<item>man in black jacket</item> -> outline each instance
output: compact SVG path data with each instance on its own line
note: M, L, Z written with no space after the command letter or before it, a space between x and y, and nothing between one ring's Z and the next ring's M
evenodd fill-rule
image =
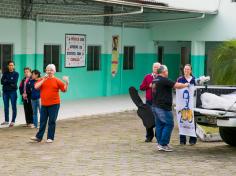
M169 145L171 135L174 125L174 123L172 111L172 100L173 102L172 94L172 90L173 88L178 89L184 88L189 86L189 83L181 84L183 83L174 82L168 79L168 70L166 66L165 65L161 65L158 70L158 76L153 81L153 104L152 109L155 119L156 129L157 143L157 147L159 151L162 151L171 152L172 150Z
M3 75L1 79L1 84L3 85L2 90L3 88L3 96L4 108L5 120L1 125L12 127L14 126L15 121L17 113L17 108L16 104L17 100L17 84L19 76L18 72L15 71L14 68L15 65L13 61L8 61L8 69L7 71L3 73ZM12 119L10 125L9 124L9 100L11 101L12 109L13 113L12 114Z

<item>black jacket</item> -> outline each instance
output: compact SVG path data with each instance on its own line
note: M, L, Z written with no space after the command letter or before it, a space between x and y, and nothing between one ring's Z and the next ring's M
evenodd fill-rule
M3 92L5 92L16 91L17 89L17 84L19 76L18 72L15 71L11 72L7 71L5 72L4 72L2 77L1 80L1 84L3 85L2 90L3 88Z

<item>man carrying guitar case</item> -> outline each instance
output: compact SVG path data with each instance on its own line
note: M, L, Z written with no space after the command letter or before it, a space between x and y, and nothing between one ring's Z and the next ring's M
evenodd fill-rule
M138 108L137 112L138 116L142 119L143 125L147 128L153 128L155 127L155 123L153 114L151 109L148 105L144 104L138 93L138 92L134 87L130 87L129 89L129 93L132 100L137 107Z

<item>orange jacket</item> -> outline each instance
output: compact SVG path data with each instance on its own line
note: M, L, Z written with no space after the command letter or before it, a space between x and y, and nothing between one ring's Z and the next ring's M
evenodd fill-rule
M49 78L42 84L40 88L40 92L41 104L44 106L48 106L58 104L60 104L60 100L59 91L60 90L63 92L65 92L65 87L64 89L65 84L59 79L55 77L53 78ZM41 80L40 78L39 82Z

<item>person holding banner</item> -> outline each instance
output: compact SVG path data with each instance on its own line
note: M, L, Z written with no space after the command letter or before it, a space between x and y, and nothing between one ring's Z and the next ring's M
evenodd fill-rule
M174 125L174 123L172 111L172 100L173 102L172 93L172 88L181 89L189 86L189 83L184 83L186 84L175 82L174 82L168 79L168 70L166 66L162 64L158 70L158 74L157 78L153 80L153 84L152 88L153 92L153 104L152 109L155 119L156 131L157 143L157 147L159 151L164 151L169 152L173 151L169 146L170 139L171 135Z
M180 145L185 145L186 143L186 135L189 136L189 144L191 145L195 145L197 141L197 139L195 129L196 129L193 115L193 107L194 87L197 82L195 78L192 74L192 69L190 64L186 64L183 71L184 75L178 78L176 82L183 83L188 83L191 85L187 88L181 89L176 91L176 107L178 123L180 136Z
M153 78L154 80L157 76L157 71L159 68L161 64L157 62L153 64L153 72L149 74L146 75L143 80L141 85L140 86L140 90L145 91L146 93L146 103L151 109L152 103L152 84ZM156 126L154 126L151 128L146 128L146 138L145 142L152 142L152 140L154 136L154 130L152 129Z

